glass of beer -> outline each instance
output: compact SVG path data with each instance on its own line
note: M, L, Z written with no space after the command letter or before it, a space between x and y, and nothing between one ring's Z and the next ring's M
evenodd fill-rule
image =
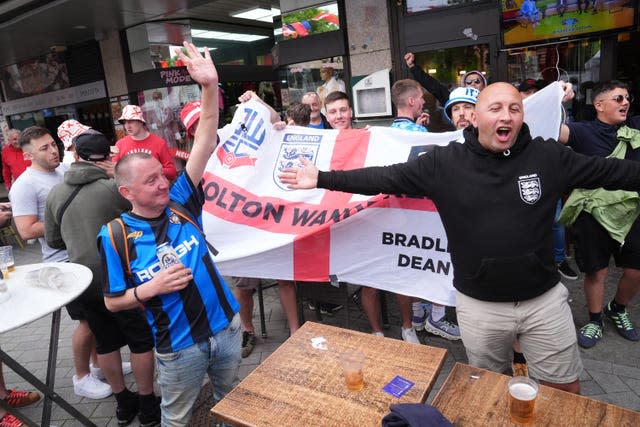
M363 352L358 350L350 350L341 354L340 357L343 369L343 373L345 377L345 383L349 391L359 391L363 389L364 385L363 369L364 365L365 357Z
M15 270L15 263L13 254L13 250L12 246L0 246L0 254L6 254L6 258L8 265L8 271L11 272Z
M533 420L533 415L535 403L539 388L538 384L530 378L521 376L517 376L510 379L508 383L510 416L512 422L524 425L532 424Z

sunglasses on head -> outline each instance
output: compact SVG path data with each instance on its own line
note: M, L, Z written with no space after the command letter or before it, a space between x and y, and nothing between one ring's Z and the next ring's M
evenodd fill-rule
M481 83L481 80L478 78L470 80L465 80L465 83L466 85L479 84Z
M634 100L633 96L629 95L618 95L610 99L620 104L622 104L623 103L625 99L630 103Z

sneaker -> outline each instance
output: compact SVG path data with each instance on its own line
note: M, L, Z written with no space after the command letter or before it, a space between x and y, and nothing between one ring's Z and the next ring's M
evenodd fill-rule
M93 376L102 381L105 381L106 379L103 373L101 368L97 367L90 363L90 371ZM131 373L132 371L132 367L130 362L122 362L122 367L123 375L127 375Z
M599 323L594 321L590 321L584 326L580 329L577 337L579 345L584 348L589 348L593 347L602 336L603 332L603 325Z
M112 390L110 385L99 380L91 374L89 374L79 380L76 375L73 376L74 394L85 397L92 399L104 399L112 394Z
M124 427L130 424L135 418L139 412L139 399L137 393L130 393L134 396L130 399L126 399L128 400L126 406L118 405L116 409L116 415L118 426Z
M25 424L23 422L14 416L8 413L7 413L2 417L0 419L0 427L21 427Z
M621 312L613 312L610 307L611 302L605 306L603 311L606 316L613 322L616 329L620 335L627 339L632 341L636 341L640 340L640 336L639 336L637 331L631 322L628 313L626 309Z
M308 304L308 308L313 311L314 309L315 311L315 301L309 301Z
M245 331L243 332L242 347L242 358L248 357L251 353L256 343L257 339L254 333Z
M444 317L437 322L433 321L430 314L424 326L425 330L431 333L445 338L451 340L459 340L460 336L459 327L449 321Z
M372 332L372 335L375 336L380 337L384 337L384 333L382 332Z
M529 377L528 366L526 363L514 363L516 362L512 363L512 370L513 376L522 376Z
M320 306L320 313L328 316L332 316L338 311L340 310L345 306L341 305L333 304L327 303L322 303Z
M154 408L152 412L146 413L141 410L138 414L139 424L140 422L140 427L152 427L160 425L161 419L161 411L160 407L161 397L157 396L157 404Z
M578 277L578 273L575 272L571 267L565 259L562 263L557 264L558 271L562 277L563 277L569 280L576 280Z
M421 344L419 340L415 330L412 328L402 328L402 338L405 342L417 344Z
M24 391L13 389L8 391L6 396L4 399L7 404L8 405L15 408L23 407L32 404L36 402L40 399L40 394L36 392L30 391Z
M412 319L412 324L413 328L417 331L421 331L424 330L424 326L429 315L431 311L431 304L429 303L422 303L422 305L424 312L422 317L417 316L413 316Z

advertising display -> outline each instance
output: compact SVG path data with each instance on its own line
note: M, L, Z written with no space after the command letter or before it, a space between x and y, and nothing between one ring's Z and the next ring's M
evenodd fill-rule
M282 30L281 35L284 40L288 40L333 31L340 29L338 7L336 2L324 5L300 10L282 15Z
M637 4L637 0L616 0L610 1L594 0L502 0L501 6L502 10L501 17L503 44L506 48L534 43L543 43L549 41L560 41L619 30L630 29L634 27Z

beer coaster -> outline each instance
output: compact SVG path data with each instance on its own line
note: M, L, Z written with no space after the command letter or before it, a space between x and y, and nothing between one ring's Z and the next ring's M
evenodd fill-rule
M393 396L398 398L402 396L409 390L413 387L415 383L403 378L399 376L394 377L388 384L383 387L383 391L387 392Z

